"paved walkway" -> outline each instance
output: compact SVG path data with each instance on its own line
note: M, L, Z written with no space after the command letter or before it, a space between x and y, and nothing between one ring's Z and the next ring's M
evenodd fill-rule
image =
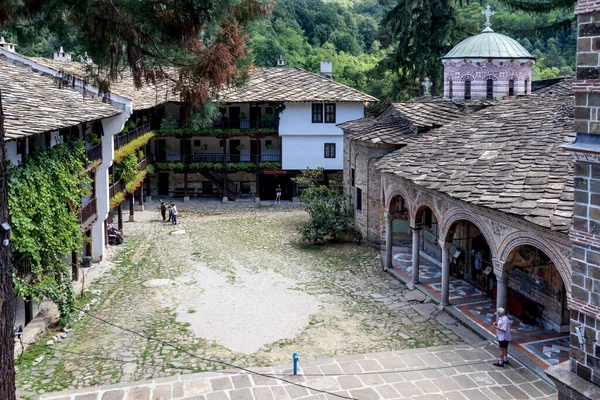
M36 399L69 400L167 400L172 399L205 400L238 400L329 399L348 398L360 400L385 399L439 400L538 399L557 399L555 390L514 359L509 367L499 368L491 365L498 348L490 342L482 342L478 346L458 345L349 356L317 360L300 364L299 376L291 376L291 365L268 368L254 369L263 375L227 371L186 375L177 375L145 382L88 388L42 395ZM264 375L277 376L291 383L287 383Z
M539 326L525 325L516 315L510 314L513 339L510 351L524 357L523 361L540 375L544 375L543 370L551 366L569 360L569 334L544 329ZM493 325L496 310L495 303L492 299L487 298L480 288L468 281L450 277L450 301L452 306L446 308L449 312L485 337L491 338L495 336ZM420 284L415 286L439 303L441 296L441 268L421 255L420 264ZM411 281L412 273L412 257L408 249L400 248L395 248L394 253L392 274L407 283Z

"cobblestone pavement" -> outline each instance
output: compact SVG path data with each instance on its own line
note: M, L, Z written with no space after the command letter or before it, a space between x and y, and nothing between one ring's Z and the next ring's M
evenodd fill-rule
M331 359L301 362L298 376L291 375L290 366L254 369L264 375L240 373L234 371L181 375L128 385L96 387L41 396L41 399L64 400L122 400L127 399L148 400L188 399L193 400L242 400L331 399L348 398L360 400L393 399L437 400L557 399L556 393L551 387L517 362L513 360L510 367L498 368L490 365L497 348L487 341L478 347L462 345L338 357ZM288 381L277 380L263 375L276 376ZM291 382L304 386L294 386Z
M175 374L220 370L227 367L213 360L224 361L247 367L271 366L288 362L292 352L298 352L302 360L462 343L462 338L446 326L455 324L423 295L407 288L382 270L375 251L352 244L304 245L299 242L298 228L307 221L307 213L291 204L263 207L194 202L179 205L179 224L175 226L157 221L159 209L146 205L146 212L136 212L136 222L125 224L125 243L120 251L111 251L115 267L94 283L85 298L92 314L148 337L159 338L176 346L128 333L87 316L72 325L69 334L52 332L29 348L18 365L17 386L22 397L61 390L162 378ZM259 341L256 332L261 325L276 331L278 336ZM280 300L290 307L290 319L275 306ZM231 324L231 315L236 315L244 324ZM53 335L59 341L51 346L44 345ZM263 276L271 285L258 284ZM214 315L222 307L229 311Z

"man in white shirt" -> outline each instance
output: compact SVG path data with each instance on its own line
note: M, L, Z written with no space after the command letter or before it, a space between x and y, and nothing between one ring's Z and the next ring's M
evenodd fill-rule
M508 355L508 345L511 340L511 333L510 322L509 318L505 314L505 309L500 307L497 311L497 321L494 321L493 325L496 329L496 334L499 344L499 351L500 357L498 362L493 364L494 366L503 367L509 364Z

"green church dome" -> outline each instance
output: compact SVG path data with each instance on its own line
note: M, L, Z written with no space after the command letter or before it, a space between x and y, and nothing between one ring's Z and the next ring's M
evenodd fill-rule
M482 33L468 38L462 41L443 57L443 59L489 58L498 58L519 59L517 58L535 59L535 57L531 54L520 44L515 40L505 35L496 33L488 26Z

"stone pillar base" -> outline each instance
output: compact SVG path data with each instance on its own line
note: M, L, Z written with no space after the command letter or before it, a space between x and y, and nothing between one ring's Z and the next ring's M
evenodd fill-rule
M144 205L137 205L134 207L134 211L144 211Z
M228 203L228 197L223 197L222 200L223 203Z
M556 386L558 391L558 400L568 400L572 399L579 400L585 400L600 399L600 387L586 380L574 373L570 371L569 367L570 361L565 361L565 362L552 366L545 371L546 375L552 379Z
M449 306L450 305L449 303L443 304L445 303L441 303L438 305L438 309L442 311L444 310L445 306Z
M255 197L254 201L256 204L260 204L260 199L259 197Z
M130 213L129 218L129 222L135 222L135 220L134 215L131 215Z
M184 198L183 196L183 201L184 203L188 203L190 202L190 198L189 196L185 196Z
M152 200L152 196L146 196L146 200L144 201L148 202L151 202Z

